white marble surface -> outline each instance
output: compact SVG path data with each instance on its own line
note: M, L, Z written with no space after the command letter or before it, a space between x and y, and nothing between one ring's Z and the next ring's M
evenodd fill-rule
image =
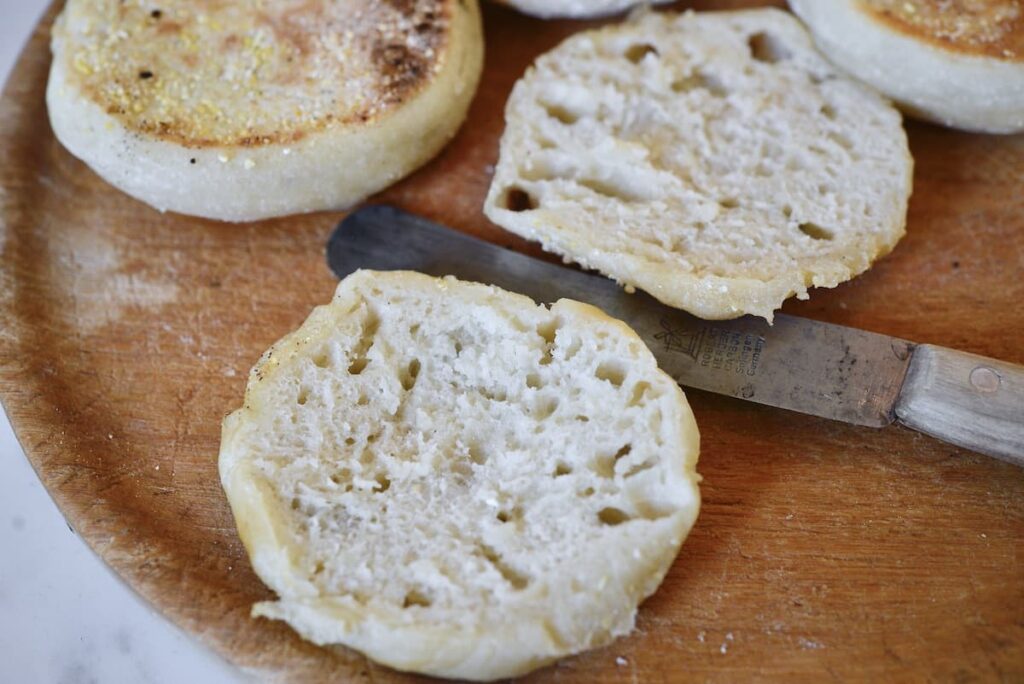
M182 682L231 684L248 680L243 675L176 628L129 590L69 528L27 462L5 416L0 413L0 684L178 684ZM49 0L0 0L0 82L5 81L22 45Z

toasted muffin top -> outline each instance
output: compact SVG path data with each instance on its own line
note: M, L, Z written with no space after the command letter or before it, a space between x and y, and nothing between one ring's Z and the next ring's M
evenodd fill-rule
M1020 0L859 0L864 11L884 22L894 29L915 38L926 40L948 50L979 56L992 57L1008 61L1024 61L1024 3Z
M250 146L291 142L328 127L365 124L373 121L417 92L438 73L446 55L450 27L457 0L69 0L54 30L54 60L63 60L69 83L132 131L189 146Z

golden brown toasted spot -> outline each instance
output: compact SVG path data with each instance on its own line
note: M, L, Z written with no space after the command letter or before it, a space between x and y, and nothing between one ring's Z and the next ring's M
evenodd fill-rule
M182 25L176 22L170 21L163 21L158 24L156 28L157 34L176 34L180 33L182 29Z
M231 0L163 0L156 10L151 4L108 0L69 0L55 31L55 59L63 60L72 85L132 130L190 146L251 146L292 142L330 126L375 120L433 80L445 57L451 20L459 0Z
M861 7L869 14L897 31L932 43L946 49L966 54L991 57L1007 61L1024 61L1024 2L1020 0L860 0Z
M447 23L446 17L443 13L446 8L439 5L418 10L416 0L386 0L388 4L401 15L413 19L403 26L403 31L387 30L377 35L370 53L382 83L386 101L397 105L418 89L430 70L430 53L410 48L408 29L412 31L413 41L429 45L441 44L444 39L442 33Z

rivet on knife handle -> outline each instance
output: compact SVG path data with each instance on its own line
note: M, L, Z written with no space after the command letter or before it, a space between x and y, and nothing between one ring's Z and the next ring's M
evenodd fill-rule
M908 373L896 405L897 420L907 426L953 444L1011 462L1024 468L1024 368L984 357L930 345L920 345L914 349Z

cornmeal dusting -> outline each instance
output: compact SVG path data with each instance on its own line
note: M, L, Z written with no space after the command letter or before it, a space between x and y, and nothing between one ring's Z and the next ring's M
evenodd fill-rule
M292 141L332 125L371 121L407 99L440 71L447 47L448 28L455 0L208 0L70 0L54 31L54 58L65 62L69 83L131 130L190 146L251 146Z
M902 31L918 35L953 50L1014 61L1024 59L1024 11L1021 0L861 0L862 6Z

